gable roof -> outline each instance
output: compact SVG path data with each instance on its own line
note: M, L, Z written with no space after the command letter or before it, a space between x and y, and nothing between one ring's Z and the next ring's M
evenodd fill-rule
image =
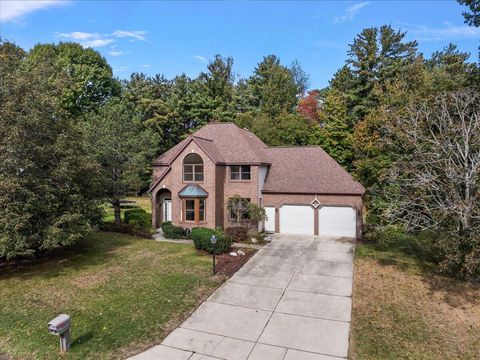
M232 123L211 123L206 125L172 148L164 153L154 161L154 165L170 165L189 143L193 141L200 146L205 153L217 164L270 164L269 160L265 152L266 145L255 135L249 131L241 128Z
M320 147L316 146L308 146L304 147L269 147L264 149L272 164L270 167L262 192L289 193L344 194L351 194L360 195L365 192L365 188L359 183L344 169Z

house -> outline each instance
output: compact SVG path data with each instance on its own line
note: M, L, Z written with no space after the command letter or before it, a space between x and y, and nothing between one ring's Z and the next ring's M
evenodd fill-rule
M269 232L356 237L360 236L362 221L362 196L366 189L358 182L322 149L318 146L294 147L268 147L254 134L231 123L209 123L154 160L153 182L150 189L152 196L152 224L158 228L163 221L171 221L177 225L188 228L201 226L212 228L233 226L235 221L225 207L227 200L234 195L239 195L260 206L265 207L267 218L259 227Z

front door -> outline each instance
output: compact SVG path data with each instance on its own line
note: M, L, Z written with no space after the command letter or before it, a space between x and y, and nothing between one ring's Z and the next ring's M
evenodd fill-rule
M163 204L163 221L172 221L172 208L171 199L164 199Z

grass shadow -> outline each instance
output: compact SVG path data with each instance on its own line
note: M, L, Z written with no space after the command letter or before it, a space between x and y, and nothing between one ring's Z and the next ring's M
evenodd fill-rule
M74 340L71 343L71 349L84 344L89 342L88 341L94 338L94 333L93 331L89 331L79 336Z
M8 262L0 263L0 280L12 278L20 278L27 279L33 277L51 278L61 276L65 270L80 270L87 267L104 264L117 256L117 250L123 247L128 246L139 239L132 236L121 234L101 232L93 232L85 238L68 248L58 249L54 251L29 258L18 259Z

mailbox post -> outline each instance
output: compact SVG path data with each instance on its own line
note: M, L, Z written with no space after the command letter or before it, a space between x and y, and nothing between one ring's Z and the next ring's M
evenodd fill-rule
M51 334L56 335L60 337L60 349L62 353L68 351L70 347L70 334L71 320L69 315L66 314L62 314L52 320L48 324L48 329Z
M215 235L212 235L210 239L210 241L213 247L213 274L214 276L216 272L215 259L216 247L217 239Z

